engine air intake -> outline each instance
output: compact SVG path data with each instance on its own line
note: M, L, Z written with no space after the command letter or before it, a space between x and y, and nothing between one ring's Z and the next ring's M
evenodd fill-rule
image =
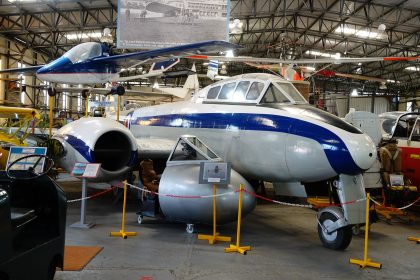
M107 171L117 171L127 166L130 160L131 154L131 145L130 141L127 136L122 133L118 131L109 131L100 136L97 141L94 147L93 156L96 162L101 163L101 168Z

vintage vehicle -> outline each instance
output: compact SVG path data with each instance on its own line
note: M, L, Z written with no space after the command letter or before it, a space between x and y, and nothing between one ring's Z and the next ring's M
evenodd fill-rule
M37 279L41 280L54 278L56 267L63 268L67 199L60 187L46 175L46 171L37 174L34 170L44 155L30 155L19 158L8 166L7 171L0 171L0 280ZM12 170L15 164L23 161L27 162L28 170ZM48 160L51 166L52 161Z

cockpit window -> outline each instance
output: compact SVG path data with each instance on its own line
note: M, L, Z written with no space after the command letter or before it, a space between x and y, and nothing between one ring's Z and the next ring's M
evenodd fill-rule
M272 84L270 84L270 85L261 101L261 103L290 103L290 100L276 87Z
M306 102L305 100L295 87L290 83L286 82L277 82L276 84L288 95L296 102Z
M382 128L384 131L386 133L390 135L392 134L393 127L395 126L396 119L392 119L391 118L387 119L384 119L382 123Z
M76 63L84 61L87 59L100 56L102 52L101 44L96 42L86 42L88 43L83 43L78 45L74 47L64 54L64 56L68 58L72 63Z
M209 90L207 95L207 99L215 99L217 96L219 92L220 88L220 86L216 86L218 87L214 87Z
M241 101L245 99L245 95L249 87L250 82L248 81L240 81L237 86L233 95L233 101Z
M414 114L406 114L398 119L398 122L395 124L393 133L392 137L407 139L409 138L413 130L414 125L418 115Z
M411 136L411 140L414 141L420 141L420 119L419 117L416 121L416 122L413 127Z
M253 82L250 88L246 97L246 100L256 100L260 95L260 94L264 87L264 83L258 82Z
M233 83L229 83L224 85L222 88L220 93L218 99L231 99L231 97L235 88L236 84L234 81Z

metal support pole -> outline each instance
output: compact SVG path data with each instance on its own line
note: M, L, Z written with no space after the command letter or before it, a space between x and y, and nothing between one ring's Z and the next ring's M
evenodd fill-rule
M121 97L119 94L117 98L118 101L117 104L118 102L117 107L117 120L119 123L120 117L120 111Z
M251 246L240 246L240 236L241 222L242 202L243 190L243 186L244 185L240 184L239 198L238 207L238 213L237 230L236 245L230 244L230 247L226 248L225 247L225 252L228 253L232 252L236 252L240 253L244 255L246 254L246 252L251 250Z
M350 259L350 263L359 265L361 269L362 268L368 267L372 267L380 269L382 266L382 264L373 262L368 257L368 244L369 224L369 211L370 193L367 193L366 200L366 212L365 219L366 217L365 228L365 233L364 254L364 260Z
M87 198L86 200L87 194L87 180L86 178L82 178L82 197L81 206L80 221L70 225L70 227L77 228L89 229L95 225L94 223L85 223L86 218L86 214Z
M209 235L199 234L198 237L199 240L208 240L209 244L213 245L217 241L229 242L231 241L231 237L225 236L220 236L218 232L217 234L216 228L217 212L217 198L216 196L217 192L217 188L215 183L213 186L213 235Z
M138 234L135 232L125 232L125 224L126 206L127 187L127 181L124 181L124 191L123 206L122 219L121 230L118 232L112 232L111 231L110 236L118 237L122 237L123 239L127 239L128 236L135 236Z
M53 116L53 96L49 96L49 136L51 139L52 133Z
M89 101L88 97L86 97L85 102L85 117L88 117L88 101Z

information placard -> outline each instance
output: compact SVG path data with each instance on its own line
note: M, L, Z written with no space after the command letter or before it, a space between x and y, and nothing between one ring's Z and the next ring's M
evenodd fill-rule
M230 163L220 162L201 162L200 165L200 172L199 183L202 184L209 184L207 183L225 185L230 183L230 179L231 167Z
M71 174L76 177L87 178L93 178L97 177L98 172L101 164L99 163L85 163L77 162L79 163L75 163Z

